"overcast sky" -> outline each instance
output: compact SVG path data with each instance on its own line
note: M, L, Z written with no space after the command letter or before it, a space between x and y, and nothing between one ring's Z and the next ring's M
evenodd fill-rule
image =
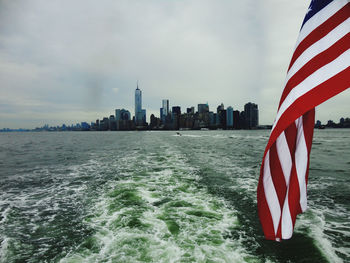
M147 119L152 112L158 117L162 99L169 99L171 106L181 106L183 112L188 107L208 102L211 110L215 111L218 104L223 103L241 111L246 103L250 101L259 104L260 124L273 124L286 72L309 1L301 0L155 0L33 0L29 1L0 0L0 128L33 128L44 124L57 125L91 121L113 114L116 108L126 108L134 115L134 92L137 80L143 93L143 106L147 111ZM319 107L315 117L323 122L331 119L338 121L341 116L350 117L349 110L350 92L347 90Z

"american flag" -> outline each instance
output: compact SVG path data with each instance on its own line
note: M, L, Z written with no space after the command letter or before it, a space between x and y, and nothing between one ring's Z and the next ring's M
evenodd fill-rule
M305 211L307 207L307 188L309 161L312 142L315 116L315 107L325 101L350 87L350 0L312 0L299 34L295 50L290 63L276 118L264 154L261 167L257 194L258 202L258 212L260 220L266 239L274 240L287 239L291 238L297 215Z

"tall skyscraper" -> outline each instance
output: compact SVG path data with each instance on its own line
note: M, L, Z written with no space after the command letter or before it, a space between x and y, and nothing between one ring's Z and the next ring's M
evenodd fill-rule
M172 109L172 114L171 118L173 127L172 128L176 130L179 129L179 123L181 114L181 110L180 106L173 106Z
M233 128L233 123L234 125L233 118L233 109L230 105L228 108L227 106L226 115L227 120L226 118L227 129L228 128Z
M198 104L198 113L201 114L209 112L209 108L208 104Z
M256 128L259 124L258 105L250 102L246 104L245 103L244 109L245 115L245 119L247 128L251 129L252 128Z
M166 117L169 113L169 100L167 99L163 99L162 102L163 109L163 113Z
M142 124L145 124L146 122L146 109L142 109L141 111L142 115Z
M160 108L160 118L162 121L163 112L163 108Z
M116 115L115 119L117 120L115 121L125 120L129 120L131 119L131 115L129 111L124 109L116 109L115 111Z
M115 117L116 121L119 121L121 118L121 110L120 109L116 109L115 112Z
M178 116L181 115L181 107L179 106L173 106L172 108L172 112L173 116L175 114L177 114Z
M138 86L138 82L137 85L137 89L135 91L135 121L136 125L141 125L142 123L142 117L143 119L142 112L142 93Z
M233 113L233 126L235 129L242 128L242 124L241 126L239 115L240 117L240 112L238 110L234 110Z
M136 126L144 126L146 123L146 110L144 109L142 109L142 93L138 86L138 82L137 84L137 88L135 91L135 122Z
M163 99L162 102L162 106L161 110L162 108L161 116L160 116L163 123L165 123L166 119L167 115L168 117L169 111L169 100L167 99Z

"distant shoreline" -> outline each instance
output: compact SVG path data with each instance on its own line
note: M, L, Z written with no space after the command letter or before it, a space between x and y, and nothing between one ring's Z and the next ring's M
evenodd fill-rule
M259 127L255 129L207 129L205 130L201 129L197 129L175 130L153 129L128 130L105 130L101 131L97 130L52 130L48 129L48 130L26 129L2 129L1 128L0 133L7 133L18 132L22 133L31 132L119 132L140 131L155 131L159 132L163 131L167 132L172 131L178 132L197 131L205 132L208 131L244 131L265 130L271 130L272 126L270 127ZM335 130L346 129L350 129L350 127L323 127L321 128L315 127L314 130Z

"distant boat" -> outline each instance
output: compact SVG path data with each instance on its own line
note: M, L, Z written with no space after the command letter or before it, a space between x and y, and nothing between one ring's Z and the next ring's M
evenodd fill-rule
M208 131L210 129L206 128L202 128L199 130L204 131Z
M177 135L181 136L183 135L179 132L176 132Z

